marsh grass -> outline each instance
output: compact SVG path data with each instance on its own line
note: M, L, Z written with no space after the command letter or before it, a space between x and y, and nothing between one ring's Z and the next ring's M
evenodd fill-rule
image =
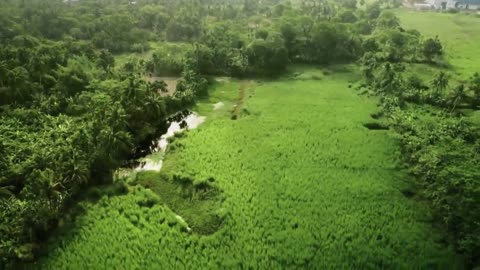
M357 94L347 87L360 75L346 72L326 72L322 69L309 70L301 67L293 72L322 73L322 80L295 80L290 76L274 81L260 81L255 84L254 94L244 102L244 108L251 112L235 121L230 120L230 112L237 96L240 82L235 81L215 83L209 96L199 103L195 110L208 119L200 128L188 132L187 136L174 140L183 146L168 150L161 173L142 173L137 176L137 185L128 195L101 198L100 203L86 205L87 209L64 240L52 242L49 255L39 264L46 269L57 269L100 266L107 268L176 269L299 269L458 269L455 255L441 243L441 238L428 222L431 216L423 205L408 197L410 188L405 174L398 166L399 151L393 138L386 132L370 131L362 125L373 120L369 115L377 111L375 102ZM222 226L215 233L204 236L188 232L188 226L195 226L195 221L189 215L199 215L199 219L212 212L222 219ZM192 194L196 180L221 190L222 200L213 200L215 206L186 194ZM212 105L220 101L226 104L223 108L214 111ZM187 193L175 181L187 183ZM180 220L174 215L181 215L185 222Z
M195 180L188 176L178 175L172 177L156 172L148 171L138 173L134 183L142 186L155 192L160 197L159 202L167 206L184 219L193 232L204 235L212 234L219 229L223 222L223 218L220 216L222 197L221 190L214 186L212 177L201 181Z

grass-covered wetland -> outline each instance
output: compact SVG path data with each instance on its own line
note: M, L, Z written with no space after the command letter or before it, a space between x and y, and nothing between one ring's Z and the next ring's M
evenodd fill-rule
M480 84L478 47L480 18L472 9L419 11L402 7L415 5L396 1L258 1L254 0L196 1L151 0L147 1L26 1L13 0L0 3L0 264L0 269L477 269L480 265Z
M104 265L108 268L122 265L127 268L252 268L256 269L293 268L401 268L456 267L454 253L438 243L440 235L429 226L426 207L408 198L401 192L408 189L407 177L398 167L398 149L387 131L366 129L363 124L376 121L369 116L377 110L374 101L359 96L348 88L349 79L359 77L347 68L335 76L327 69L307 69L274 81L232 81L215 83L210 99L198 101L198 112L208 117L202 126L174 140L168 148L161 173L141 172L136 175L136 182L149 190L134 188L132 194L102 199L100 203L88 206L89 212L77 222L82 225L66 236L67 241L55 244L45 264L53 269L66 268L72 265ZM214 197L206 198L208 205L194 195L185 195L181 181L192 181L200 191L202 186L221 190L222 202ZM237 96L243 87L247 87L241 115L235 120L230 119ZM213 105L217 100L229 104L215 111ZM212 221L211 214L222 220L220 225ZM88 256L95 250L103 256ZM176 213L183 218L175 218Z

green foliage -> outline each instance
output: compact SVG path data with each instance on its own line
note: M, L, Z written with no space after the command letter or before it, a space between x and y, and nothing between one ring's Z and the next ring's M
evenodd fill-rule
M3 203L12 205L12 207L2 207L1 215L9 218L11 223L2 223L6 232L1 234L2 249L6 259L11 258L14 250L21 249L30 243L38 242L38 236L47 231L50 226L48 222L53 219L57 218L65 202L75 193L78 188L86 183L90 178L89 164L91 160L88 153L89 149L82 149L80 145L74 144L75 141L85 140L83 127L78 120L74 121L66 116L53 117L44 115L34 110L17 109L7 114L1 115L0 126L4 148L3 153L5 157L5 170L2 170L3 179L0 186L11 190L13 196L0 199ZM37 138L49 138L41 141Z
M167 116L166 103L157 91L148 84L133 75L126 76L113 70L114 57L106 51L94 52L89 46L73 41L53 42L28 36L16 36L11 43L0 48L0 94L2 107L0 111L0 139L1 143L0 210L0 250L2 267L18 260L33 260L46 235L57 226L66 208L87 186L110 182L112 173L133 150L135 146L155 133ZM169 103L177 106L175 101Z
M204 235L208 235L217 231L222 224L223 218L219 216L221 209L221 191L213 185L214 179L211 177L202 181L194 181L191 177L181 176L176 174L172 177L154 172L139 172L135 177L133 184L138 184L153 191L160 196L159 200L148 204L150 206L159 203L165 204L176 213L182 217L187 223L192 232Z
M357 21L357 18L353 11L349 10L346 10L344 11L338 15L338 19L342 22L345 23L353 23Z
M382 29L392 29L399 28L400 26L400 21L396 15L394 13L386 11L387 12L382 12L378 19L376 23L377 24L377 28Z
M424 56L427 60L432 61L433 58L437 56L441 56L443 53L443 48L440 42L437 37L434 39L430 38L426 40L423 44L422 52Z
M177 94L184 95L191 95L192 97L196 95L199 96L204 96L207 94L208 86L208 81L204 78L199 75L198 69L198 65L194 59L192 63L187 63L183 72L182 77L179 81L177 85L177 91L176 96Z
M180 75L183 69L187 54L191 47L187 44L165 44L153 52L151 59L146 62L146 71L153 74L158 76L175 75Z
M430 201L438 221L442 223L453 236L456 246L467 258L470 263L474 263L478 258L476 252L480 247L479 243L480 228L477 223L480 218L479 199L480 173L478 169L480 165L480 161L477 148L480 141L480 130L463 119L445 117L440 113L432 117L424 117L417 120L412 119L411 115L422 115L426 113L417 110L409 112L399 111L393 115L395 126L400 135L403 155L406 162L410 167L413 174L417 177L421 195Z
M139 20L138 25L142 28L151 30L155 32L161 32L166 26L169 20L169 16L164 6L156 5L143 5L139 10Z
M432 13L427 16L405 16L406 11L381 11L385 8L399 5L400 1L386 0L371 2L349 0L335 1L188 1L98 1L10 0L0 2L0 268L12 266L11 262L35 260L49 232L58 227L67 229L50 244L51 253L39 264L44 268L157 268L358 268L455 268L454 257L418 219L430 219L427 211L398 193L395 172L396 147L383 131L368 131L362 126L385 129L382 122L372 122L365 118L375 106L342 90L359 76L351 73L350 68L301 70L276 82L262 81L256 89L251 81L214 84L217 93L208 93L209 82L203 75L254 77L281 75L290 63L330 64L360 60L370 93L378 94L385 115L391 119L400 139L400 148L420 190L418 194L432 206L435 221L441 221L451 234L457 249L471 261L478 259L478 154L478 130L474 124L456 117L480 107L480 75L467 79L477 65L476 21L474 16ZM195 103L197 99L204 100L195 107L213 119L202 129L171 141L163 173L138 173L136 182L144 187L129 187L120 182L110 186L113 172L142 144L156 134L167 116ZM447 60L453 62L456 74L443 70L427 84L428 72L417 72L419 76L404 76L427 61L433 70ZM180 76L175 93L165 92L166 86L153 76ZM425 120L423 112L412 109L412 102L421 106L432 105L432 119ZM424 39L417 30L404 30L397 15L429 36L441 37ZM94 202L81 202L85 214L73 215L77 208L69 209L83 195ZM225 106L212 111L211 98ZM225 203L220 205L219 190L225 191Z
M383 61L398 62L427 62L431 64L442 64L443 47L438 38L433 39L429 38L422 42L422 34L416 30L405 30L400 27L400 20L393 12L386 11L381 13L378 19L369 24L376 24L373 33L363 41L362 47L367 52L376 54L376 57ZM361 28L359 31L363 31Z
M246 54L247 54L248 62L252 69L251 73L258 74L272 75L281 73L285 69L288 62L288 53L286 49L283 44L284 42L282 37L278 34L271 34L266 40L262 39L257 39L248 45Z
M38 266L45 269L105 266L111 268L120 265L129 268L243 268L266 269L289 268L353 268L357 269L378 268L456 268L453 253L436 242L438 236L423 220L429 219L429 215L420 204L406 198L398 189L403 185L400 179L406 177L395 165L398 150L393 141L385 132L368 130L361 125L369 119L369 113L375 110L374 102L358 96L347 89L349 79L358 75L346 72L326 76L321 80L301 80L284 78L278 81L259 81L247 92L244 107L251 113L233 121L229 118L242 82L218 83L209 98L198 103L199 113L208 117L203 126L174 141L183 147L168 150L161 174L169 176L164 178L157 173L139 173L137 180L153 191L136 188L126 196L105 198L96 204L88 204L84 215L78 217L72 230L52 242L48 254ZM190 194L192 180L208 180L221 189L225 200L215 212L224 219L222 228L212 235L200 236L193 230L192 215L200 217L206 213L197 199L188 202L178 194ZM213 111L212 104L220 100L225 102L225 108ZM296 72L325 73L320 70L305 69ZM175 183L186 183L186 189L179 188ZM170 209L174 209L182 219L175 216ZM182 207L191 203L200 205ZM192 227L191 233L186 226Z
M447 75L443 72L439 72L431 81L431 85L434 90L433 92L432 90L432 98L439 99L445 92L447 88L449 83Z
M195 9L191 9L187 7L184 7L179 10L166 26L166 36L167 40L172 41L190 41L195 39L199 37L201 29L201 19Z
M381 14L380 3L377 1L374 2L366 7L366 16L368 20L373 20L377 19L380 15Z
M470 84L469 84L468 88L473 94L473 99L472 97L473 105L476 106L478 108L480 108L480 75L478 72L474 74L470 80Z
M392 62L413 61L417 60L417 49L419 46L419 36L415 33L408 32L404 32L398 29L387 29L383 30L377 30L375 34L376 34L376 41L380 46L378 50L382 58Z
M406 80L402 79L404 69L396 68L391 63L381 64L370 53L365 55L363 60L365 80L381 98L381 105L384 113L391 121L392 125L397 133L402 151L402 156L406 166L410 169L411 174L415 176L415 183L418 187L420 197L428 201L434 213L434 220L442 225L448 231L457 250L464 254L469 267L479 262L477 253L480 228L477 223L480 219L479 198L480 161L478 154L478 147L480 130L477 125L461 118L457 109L462 106L468 106L475 109L476 86L478 82L478 75L474 75L467 83L471 87L466 87L464 82L459 83L449 90L450 80L448 73L440 71L431 79L429 88L419 76L411 76ZM406 102L416 103L420 105L411 105ZM428 104L436 106L429 109Z
M244 42L237 31L235 31L235 26L229 23L223 22L210 25L205 31L200 40L200 42L191 53L190 58L196 59L199 66L199 72L203 74L232 75L241 75L244 73L239 71L246 69L246 64L235 60L245 58L242 49Z
M179 238L188 231L187 224L170 210L160 205L161 198L153 192L140 187L133 187L127 195L110 197L102 196L97 203L83 202L77 207L89 214L65 222L63 226L69 230L61 230L56 239L52 239L52 243L57 239L64 243L71 243L56 249L52 255L59 257L67 256L62 260L54 261L42 267L47 269L71 267L76 268L90 267L94 268L101 265L109 268L121 265L128 268L133 267L144 267L151 268L162 266L169 268L180 264L167 260L171 256L164 252L171 252L172 256L175 249L165 249L162 245L178 243L183 248L190 246L194 241ZM142 253L142 249L148 246L151 252L144 258L144 262L134 260ZM69 248L75 248L79 251L74 254L69 254ZM110 243L108 250L103 250L106 243ZM180 253L176 253L175 257L181 258ZM105 255L106 260L98 255ZM84 241L90 242L85 246Z

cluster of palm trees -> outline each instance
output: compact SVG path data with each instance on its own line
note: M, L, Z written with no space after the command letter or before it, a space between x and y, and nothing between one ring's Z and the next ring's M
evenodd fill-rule
M441 107L451 112L455 111L458 107L477 109L480 105L480 74L476 73L467 81L461 81L453 87L451 87L449 75L443 71L441 71L434 75L428 86L416 75L411 75L408 80L404 80L402 71L398 71L404 69L401 64L381 63L376 58L363 58L363 63L362 70L367 84L373 86L375 93L385 95L392 95L398 98L401 102L408 101L416 103L427 103Z
M448 92L447 91L449 88L449 79L447 74L442 71L437 74L431 81L431 86L434 91L431 91L431 100L438 100L438 104L446 108L450 108L451 112L452 112L460 105L474 109L480 105L478 101L480 97L480 76L477 72L472 76L468 82L461 82L454 87Z
M52 46L47 42L37 40L29 47L5 45L0 48L0 206L0 266L15 258L31 259L37 241L41 235L46 233L61 215L66 204L88 186L111 181L111 176L138 144L157 131L169 112L168 106L176 102L173 98L167 102L160 94L156 86L146 82L137 75L113 69L114 60L107 52L101 52L85 58L83 50L76 55L68 55L66 46ZM31 60L23 62L23 57Z
M363 58L363 71L366 82L376 95L380 96L382 111L397 134L399 139L403 159L412 174L418 177L415 181L419 194L429 202L437 220L449 232L456 247L467 259L468 263L474 263L479 246L478 241L479 230L477 224L480 217L480 212L473 206L480 203L478 194L480 159L478 152L480 144L480 131L478 126L464 116L464 109L478 110L480 106L480 74L476 73L466 81L455 81L444 71L437 72L427 84L419 76L411 75L404 81L404 66L398 63L380 62L373 58ZM427 110L429 117L421 117Z

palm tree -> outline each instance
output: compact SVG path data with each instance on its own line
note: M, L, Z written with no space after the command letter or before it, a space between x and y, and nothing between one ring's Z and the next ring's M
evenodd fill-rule
M31 74L35 76L41 85L42 83L42 79L44 76L47 70L48 66L47 66L49 58L44 55L38 55L40 56L35 56L30 58L28 65Z
M6 198L13 197L14 195L12 191L10 190L14 188L15 187L8 186L10 187L0 187L0 198Z
M30 177L32 181L39 183L41 185L33 185L37 190L32 190L33 193L38 194L45 194L48 201L48 207L51 212L54 213L59 209L62 199L62 194L65 189L63 185L58 181L57 181L55 173L49 169L41 170L35 169L32 173Z
M8 69L6 61L0 61L0 87L3 87L6 82L4 80L7 76L9 70Z
M23 103L28 98L28 94L27 91L31 90L24 87L27 82L28 84L29 74L28 72L25 68L21 67L16 67L8 72L7 75L7 83L10 87L12 92L11 97L17 102Z
M453 112L458 104L467 99L468 97L464 84L461 84L459 85L453 89L449 102L452 107L451 111Z
M442 71L436 75L431 82L433 87L439 92L443 92L448 86L449 82L446 74Z
M384 93L390 94L394 94L400 92L401 88L399 84L399 79L394 69L390 63L386 63L383 67L382 72L379 74L376 88L380 91Z
M162 119L166 114L166 110L165 103L161 96L158 93L154 92L150 92L146 100L145 107L147 108L148 114L146 117L150 117L153 119Z
M432 79L431 84L433 88L436 91L432 92L431 99L437 99L441 97L441 96L447 88L449 83L447 75L442 71L439 73Z
M365 55L361 60L363 65L362 68L363 75L364 75L368 83L372 82L374 78L374 72L378 66L379 63L373 53L368 52Z
M65 186L71 185L75 186L87 183L89 178L89 170L88 166L84 160L86 159L79 158L77 152L72 148L72 156L63 162L63 168L62 166L64 176L62 181Z
M472 92L473 96L472 103L472 107L475 107L480 106L480 75L479 73L475 73L471 79L469 85L469 90Z
M108 169L112 169L115 167L119 157L123 154L128 152L132 146L132 139L131 135L127 132L123 131L116 131L109 127L105 127L101 132L99 138L100 139L101 151L100 155L104 158L103 162L107 163Z
M29 75L27 70L25 68L21 67L16 67L8 72L7 77L8 82L10 85L11 86L15 88L19 87L24 84L24 83L28 78Z
M126 97L134 101L137 99L137 95L138 87L139 87L138 82L133 74L130 74L128 80L129 80L129 84L127 89L126 90Z

